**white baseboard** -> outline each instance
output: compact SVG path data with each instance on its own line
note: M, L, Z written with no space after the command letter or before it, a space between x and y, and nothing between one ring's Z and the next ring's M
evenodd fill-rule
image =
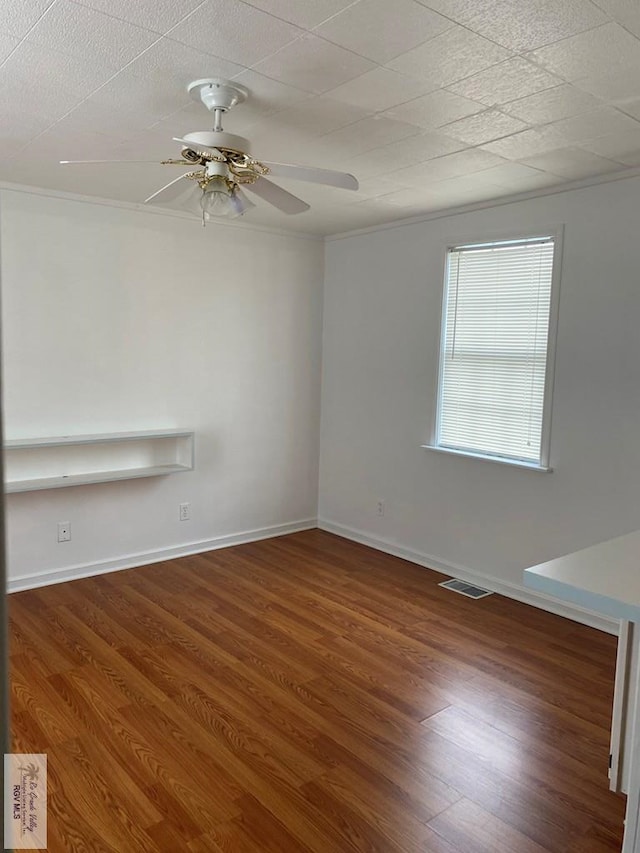
M320 529L368 546L427 568L473 583L491 591L614 635L619 635L619 621L609 617L566 603L511 582L505 581L482 572L447 562L436 557L409 549L384 539L372 536L368 533L321 518L316 523Z
M113 559L55 569L46 570L8 580L7 592L11 593L96 575L118 571L176 558L288 534L317 527L326 531L445 574L453 576L481 586L494 592L614 635L618 635L619 625L618 621L582 608L564 603L545 595L476 570L450 563L433 556L412 550L384 539L372 536L362 531L322 519L309 518L279 525L231 534L172 547L125 555Z
M113 559L37 572L8 580L7 591L11 593L73 580L122 570L176 558L288 534L317 527L317 520L313 518L213 538L162 549L125 555Z

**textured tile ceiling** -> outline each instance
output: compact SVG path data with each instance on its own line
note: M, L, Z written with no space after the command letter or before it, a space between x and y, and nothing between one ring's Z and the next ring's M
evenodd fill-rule
M277 182L313 205L310 211L290 218L261 202L244 217L249 222L329 234L640 166L640 4L633 0L288 0L52 0L4 0L0 5L0 58L4 83L0 92L0 180L138 203L176 174L161 165L60 166L59 159L159 159L180 155L173 136L211 128L211 115L185 93L190 80L210 76L232 78L249 89L252 97L225 117L225 130L250 137L255 157L351 171L361 182L357 193L288 180Z

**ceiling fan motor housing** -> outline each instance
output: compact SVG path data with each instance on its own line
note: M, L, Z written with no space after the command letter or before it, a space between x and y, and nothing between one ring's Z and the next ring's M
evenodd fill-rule
M250 154L250 142L245 138L238 135L228 133L224 131L198 131L186 134L182 137L184 141L191 143L197 148L198 146L210 148L224 149L246 154Z

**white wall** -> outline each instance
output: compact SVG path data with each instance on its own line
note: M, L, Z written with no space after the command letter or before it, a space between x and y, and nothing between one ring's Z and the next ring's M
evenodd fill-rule
M187 547L233 534L316 518L323 265L322 242L221 225L202 229L196 221L13 191L2 191L1 232L5 431L7 438L183 426L196 429L196 470L166 477L10 495L7 501L9 574L15 586L57 569L142 562L165 549ZM71 521L72 542L57 544L57 521ZM191 501L192 521L178 521L178 503Z
M482 573L507 584L521 585L525 567L640 527L640 179L632 179L328 242L326 252L320 494L320 519L448 564ZM428 439L435 412L444 240L492 236L559 224L565 225L551 449L552 474L544 474L420 449ZM376 517L376 501L385 499L385 517Z

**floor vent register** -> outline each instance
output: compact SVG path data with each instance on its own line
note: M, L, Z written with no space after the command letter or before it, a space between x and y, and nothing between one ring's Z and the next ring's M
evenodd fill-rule
M486 597L493 594L492 592L458 579L450 579L450 580L440 583L439 586L473 599L478 599Z

